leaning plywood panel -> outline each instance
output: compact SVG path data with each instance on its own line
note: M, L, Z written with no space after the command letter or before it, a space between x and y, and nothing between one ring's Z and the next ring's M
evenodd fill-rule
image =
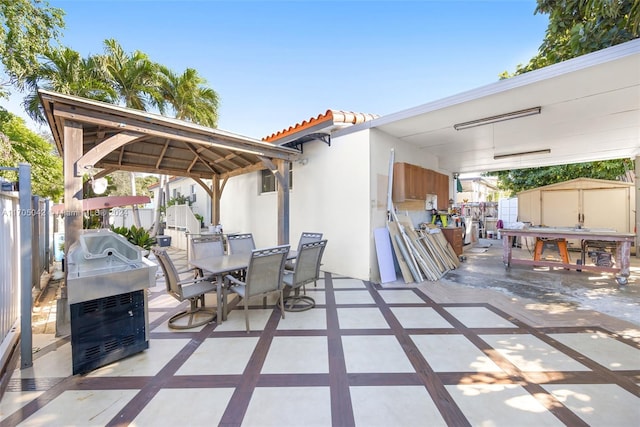
M379 268L380 273L381 283L386 283L396 281L397 279L394 262L390 235L387 228L382 227L374 229L374 237Z
M401 252L400 247L397 242L396 237L400 235L396 222L388 222L387 225L390 235L395 254L398 261L403 278L406 283L410 283L414 282L412 274L408 264L407 263Z

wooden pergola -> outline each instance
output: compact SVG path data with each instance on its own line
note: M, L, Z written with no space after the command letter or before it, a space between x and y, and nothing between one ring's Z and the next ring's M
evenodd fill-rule
M279 182L278 191L278 244L287 244L289 239L289 168L291 162L297 159L300 154L297 150L159 115L74 96L43 90L39 90L39 97L59 153L63 157L64 173L65 247L69 248L76 240L82 225L82 175L93 170L95 179L116 171L139 172L190 177L203 187L212 198L212 223L218 223L220 218L220 199L227 180L231 177L264 169L272 170ZM211 179L211 187L205 183L204 179Z

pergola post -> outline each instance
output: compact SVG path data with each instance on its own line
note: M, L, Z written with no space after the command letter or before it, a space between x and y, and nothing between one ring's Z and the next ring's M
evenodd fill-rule
M289 190L290 186L289 177L289 171L291 162L284 160L275 160L275 164L277 165L277 177L279 184L277 191L278 210L277 231L277 237L278 245L289 244L289 233L290 217L289 213L290 205L290 201Z
M63 158L64 188L64 207L65 243L64 249L65 257L65 263L69 261L67 256L70 246L77 241L82 227L82 193L83 189L82 182L82 171L77 170L77 163L83 154L83 130L81 124L64 120ZM65 284L61 289L61 293L57 307L56 332L57 336L69 334L70 326L70 313L68 307L67 289ZM66 284L69 269L67 264L64 283Z
M640 183L638 183L638 177L640 177L640 156L636 156L635 163L636 182L635 183L634 190L636 193L636 204L635 213L636 217L634 222L636 226L635 227L634 233L636 233L636 245L635 243L636 251L636 258L640 258L640 250L638 250L638 234L638 230L640 230L640 215L638 215L638 209L640 209Z
M220 223L220 202L221 194L220 181L218 175L213 175L212 179L211 190L211 224L216 225Z

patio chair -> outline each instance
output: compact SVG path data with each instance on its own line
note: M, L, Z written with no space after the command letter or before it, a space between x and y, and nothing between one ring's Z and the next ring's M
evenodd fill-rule
M249 312L248 304L251 297L258 296L263 296L263 307L266 307L266 296L272 293L278 293L278 301L283 319L284 317L282 290L284 264L290 248L289 244L269 248L253 250L251 256L246 273L246 277L243 282L232 275L225 275L224 298L223 306L226 308L227 295L229 291L236 293L242 298L246 325L246 332L250 333Z
M233 234L227 235L228 252L231 254L247 253L251 253L255 249L255 245L252 233L243 233L239 234ZM245 279L245 271L244 270L231 273L239 280L244 281Z
M327 242L327 239L308 243L302 245L298 253L297 261L293 272L286 271L283 277L284 291L284 309L287 311L304 311L312 308L316 305L314 299L306 295L300 295L300 288L304 288L307 283L316 282L319 277L321 261ZM293 291L292 295L289 293Z
M298 243L297 252L301 250L302 245L308 243L322 240L323 235L322 233L310 232L302 232ZM285 265L285 269L293 271L295 266L295 260L288 260Z
M181 271L178 271L164 248L158 247L153 247L152 251L158 262L164 274L167 293L176 299L181 302L188 300L190 304L189 309L180 312L172 316L168 321L168 326L173 329L187 329L197 327L213 321L216 315L216 310L205 308L205 301L204 297L205 293L216 291L217 284L204 278L197 278L181 279L180 274L192 273L198 269L193 268ZM176 321L185 317L189 317L186 325L176 323Z
M224 255L224 243L221 235L209 235L205 236L201 236L190 238L189 262L193 260L200 259L211 256L220 256ZM203 277L203 273L201 269L196 269L196 277ZM212 279L212 277L208 277L207 279Z
M255 249L256 249L252 233L244 233L240 234L235 234L227 235L227 241L229 249L229 253L233 254L242 253L249 253Z

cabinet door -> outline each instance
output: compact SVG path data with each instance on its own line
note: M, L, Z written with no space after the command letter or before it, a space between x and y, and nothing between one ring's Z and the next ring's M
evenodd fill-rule
M438 199L438 210L446 210L448 207L449 194L448 181L448 176L443 174L437 173L436 171L436 184Z
M406 164L405 169L406 167L406 179L405 183L406 187L406 195L408 199L417 199L418 193L418 186L417 188L418 180L418 167L414 165L410 164Z
M405 201L407 197L406 194L406 163L395 163L393 169L392 201L397 203Z
M424 169L425 190L425 194L437 194L436 183L436 172L432 170L428 169Z

